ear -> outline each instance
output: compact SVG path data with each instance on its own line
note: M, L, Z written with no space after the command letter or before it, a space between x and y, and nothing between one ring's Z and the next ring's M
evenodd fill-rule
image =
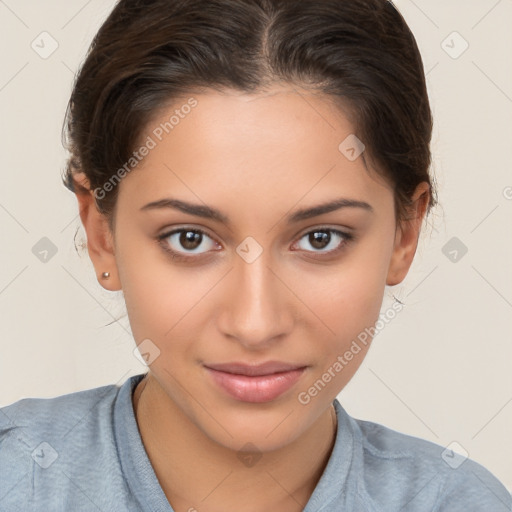
M402 282L406 276L412 263L416 251L422 223L424 219L428 204L429 198L429 184L426 182L421 182L416 188L414 193L411 198L410 215L408 219L404 221L397 227L393 252L388 271L386 283L388 285L393 286Z
M87 235L87 246L89 255L94 266L98 281L105 289L113 291L120 290L122 287L119 278L114 250L114 243L113 236L108 225L107 218L99 211L95 200L94 193L90 188L90 183L84 173L78 173L74 175L75 183L80 186L75 187L79 208L79 214ZM110 276L107 279L102 277L103 272L109 272Z

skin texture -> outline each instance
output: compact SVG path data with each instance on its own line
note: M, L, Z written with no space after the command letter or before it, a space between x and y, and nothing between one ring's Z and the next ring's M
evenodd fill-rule
M109 231L105 220L98 212L91 193L77 195L82 222L87 232L88 250L102 287L123 291L136 344L148 338L161 352L134 393L134 405L143 442L161 485L175 510L226 511L302 510L324 470L334 443L331 403L361 365L369 345L361 351L306 405L299 402L297 394L310 388L364 330L377 322L386 285L396 285L404 279L413 260L428 199L428 183L421 183L414 194L410 220L397 227L391 186L375 173L368 173L361 157L350 162L337 147L354 129L347 118L327 97L286 86L278 86L253 96L233 91L212 91L192 96L199 102L120 184L114 234ZM267 403L244 403L227 396L212 382L202 364L240 361L257 364L271 359L309 366L296 385L284 394ZM231 225L170 209L139 211L146 203L169 197L216 208L230 219ZM285 218L294 211L343 197L370 203L374 212L349 206L289 225ZM173 259L157 241L157 236L176 228L200 228L208 233L196 247L180 245L179 234L165 240L175 250L192 255L189 262ZM331 232L329 247L316 246L307 234L328 227L354 234L352 242ZM235 250L249 236L263 248L260 256L249 264ZM236 455L248 442L256 446L261 458L249 468ZM172 114L175 104L149 124L142 139ZM77 181L87 187L86 177L77 174ZM100 279L103 271L112 273L108 280Z

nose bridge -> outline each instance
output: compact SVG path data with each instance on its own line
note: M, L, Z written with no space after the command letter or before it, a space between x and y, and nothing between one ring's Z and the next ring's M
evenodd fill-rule
M247 346L258 346L266 343L286 332L290 327L291 314L287 307L287 301L279 280L274 274L270 251L263 251L254 261L248 262L242 257L237 257L234 268L231 274L232 284L229 288L230 296L226 298L226 313L222 327L225 333L237 338L239 342Z

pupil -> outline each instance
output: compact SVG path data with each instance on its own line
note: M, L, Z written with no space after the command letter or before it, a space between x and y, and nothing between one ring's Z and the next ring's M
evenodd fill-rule
M202 234L191 231L186 231L181 234L180 238L180 242L183 247L187 249L195 249L199 245L201 240Z
M312 246L316 248L321 249L328 245L328 244L330 240L330 234L326 232L315 232L310 234L310 242Z

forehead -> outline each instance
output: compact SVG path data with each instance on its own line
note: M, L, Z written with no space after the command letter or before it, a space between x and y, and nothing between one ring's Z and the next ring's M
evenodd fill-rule
M130 174L122 182L119 201L123 195L130 198L130 202L139 206L169 194L201 200L209 204L221 204L236 196L246 196L252 207L286 202L290 205L307 196L308 201L325 200L326 193L332 191L331 196L368 196L387 185L375 175L368 173L361 157L351 161L340 148L341 143L354 135L354 128L344 111L327 96L289 87L277 86L267 91L249 95L238 91L210 91L183 97L159 112L145 128L140 139L143 144L146 140L151 148Z

